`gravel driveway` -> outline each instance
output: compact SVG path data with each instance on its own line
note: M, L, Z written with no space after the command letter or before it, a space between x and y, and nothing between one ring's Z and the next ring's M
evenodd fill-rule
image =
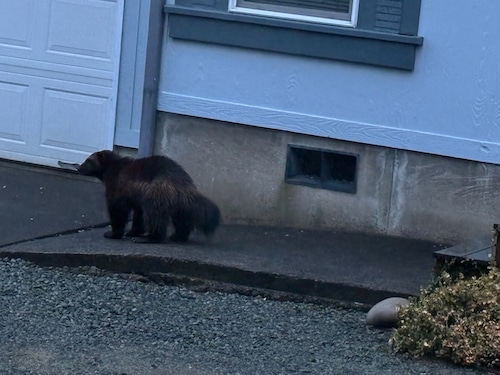
M216 374L447 374L481 374L478 370L459 368L442 362L414 360L406 356L393 354L387 344L390 333L369 328L364 323L365 313L336 307L300 303L271 301L264 298L214 292L201 293L182 288L128 280L115 276L100 276L36 267L23 261L0 259L0 374L94 374L133 375L166 374L187 375Z

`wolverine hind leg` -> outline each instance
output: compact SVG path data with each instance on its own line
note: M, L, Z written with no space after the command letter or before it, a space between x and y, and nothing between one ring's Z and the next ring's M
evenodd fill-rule
M160 243L164 241L166 237L169 220L168 211L166 205L156 199L150 199L143 204L143 210L142 208L144 228L146 232L146 236L135 240L137 242L143 242Z
M172 221L174 228L174 232L169 238L171 241L183 243L188 241L190 234L194 227L192 220L191 215L181 212L177 212L172 215Z

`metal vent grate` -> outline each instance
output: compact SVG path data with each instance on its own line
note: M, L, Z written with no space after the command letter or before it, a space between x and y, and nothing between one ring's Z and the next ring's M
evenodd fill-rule
M295 184L355 194L357 189L357 165L359 156L355 154L298 146L288 145L285 181L291 184Z

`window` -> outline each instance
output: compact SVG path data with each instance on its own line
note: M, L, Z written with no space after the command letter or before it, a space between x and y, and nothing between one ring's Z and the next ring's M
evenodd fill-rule
M358 0L229 0L229 11L256 15L273 17L303 21L337 25L344 26L356 26L358 7Z
M329 59L412 71L414 67L417 48L423 44L423 38L417 35L419 21L421 0L175 0L174 4L167 2L165 9L168 16L168 34L170 38L289 54L315 58Z

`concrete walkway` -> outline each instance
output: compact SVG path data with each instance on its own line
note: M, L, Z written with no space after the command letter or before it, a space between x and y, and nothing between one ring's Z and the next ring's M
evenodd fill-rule
M164 274L180 277L210 280L248 287L262 288L324 298L371 304L389 296L404 296L416 294L431 281L434 263L433 252L443 247L429 242L357 233L249 226L223 225L210 243L195 236L189 244L136 244L128 239L110 240L103 237L107 220L104 198L104 188L99 182L70 173L4 162L0 166L0 257L20 257L43 265L64 266L92 266L118 272L133 272L153 277Z

